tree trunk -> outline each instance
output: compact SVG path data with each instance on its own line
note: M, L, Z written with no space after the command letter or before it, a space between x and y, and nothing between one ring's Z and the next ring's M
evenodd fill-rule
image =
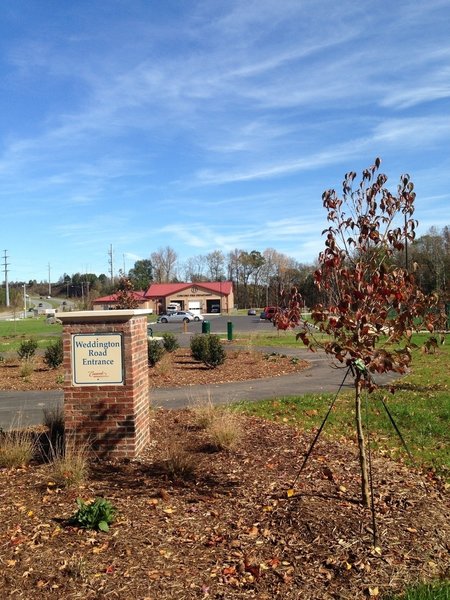
M362 425L361 410L361 380L360 375L358 372L355 382L355 404L356 424L359 454L359 458L361 473L361 482L362 502L364 506L368 507L370 503L369 483L367 461L365 447L365 439Z

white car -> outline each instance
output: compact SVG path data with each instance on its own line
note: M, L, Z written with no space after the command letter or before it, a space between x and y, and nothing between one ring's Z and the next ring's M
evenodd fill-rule
M179 311L169 314L164 314L158 317L157 322L159 323L180 322L203 321L204 319L203 315L199 314L194 314L188 311Z

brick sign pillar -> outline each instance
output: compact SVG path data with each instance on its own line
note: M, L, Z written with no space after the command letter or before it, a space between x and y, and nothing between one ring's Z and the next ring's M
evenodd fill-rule
M102 310L69 312L57 315L63 321L63 341L65 374L64 391L64 409L66 436L74 442L88 442L93 451L100 457L136 457L149 442L149 402L147 336L147 310L138 309L133 310Z

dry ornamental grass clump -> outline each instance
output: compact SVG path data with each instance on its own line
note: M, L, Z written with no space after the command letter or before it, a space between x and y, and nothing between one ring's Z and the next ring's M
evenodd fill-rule
M235 448L241 439L242 433L241 424L238 415L227 409L216 409L212 415L211 422L207 425L206 430L210 437L213 445L219 450L231 450Z
M56 441L50 442L49 457L49 477L54 484L59 487L76 487L82 485L88 479L89 473L90 449L88 443L81 443L72 438L59 437Z
M0 468L18 468L30 463L35 454L36 446L34 439L31 433L25 430L10 430L12 431L0 433Z
M187 450L182 439L175 437L169 437L164 452L164 468L171 478L189 479L195 476L196 466L195 456Z

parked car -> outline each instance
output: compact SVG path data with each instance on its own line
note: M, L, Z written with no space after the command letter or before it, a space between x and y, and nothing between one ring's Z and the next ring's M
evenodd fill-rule
M212 305L210 311L212 313L220 313L220 305Z
M260 315L260 318L263 319L271 321L274 316L279 309L277 308L279 307L271 306L267 306L264 310Z
M170 303L167 305L166 312L169 314L176 312L181 310L181 305L177 303Z
M249 309L247 313L249 317L250 316L256 316L256 310L254 309Z
M188 311L176 311L178 312L164 314L159 316L157 320L158 323L181 322L202 321L204 320L203 315L199 314L193 314Z

